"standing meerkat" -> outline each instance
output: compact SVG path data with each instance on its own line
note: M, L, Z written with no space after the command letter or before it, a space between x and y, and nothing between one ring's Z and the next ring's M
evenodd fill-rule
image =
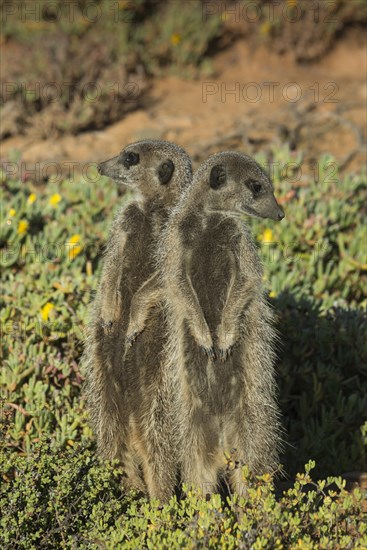
M250 233L243 220L243 214L280 221L285 215L274 196L272 184L264 171L252 158L238 152L223 152L212 156L200 166L194 176L193 184L183 195L173 212L162 236L158 262L162 275L167 307L167 317L170 330L166 353L167 369L175 372L176 417L182 482L202 487L206 493L215 489L221 476L225 473L226 455L232 453L240 464L246 463L254 474L273 471L277 466L280 437L279 414L275 396L276 390L273 367L275 356L275 332L272 326L273 315L265 299L262 284L262 265ZM241 468L236 468L228 476L233 491L241 488ZM153 305L155 296L151 288L150 298ZM150 299L147 291L146 302Z
M106 459L120 459L126 476L125 486L165 500L173 493L176 478L177 464L172 446L172 431L169 401L173 397L163 368L161 355L165 334L165 319L159 301L161 297L154 258L158 239L171 208L177 201L181 193L192 181L191 159L183 149L169 142L146 140L129 145L117 156L99 165L100 173L132 188L138 197L120 210L113 223L107 243L101 279L93 307L84 354L87 402L100 454ZM140 330L138 311L144 307L144 294L141 290L152 289L158 307L152 309L143 334L130 350L130 345ZM130 311L136 312L134 325L130 325L130 340L126 339Z

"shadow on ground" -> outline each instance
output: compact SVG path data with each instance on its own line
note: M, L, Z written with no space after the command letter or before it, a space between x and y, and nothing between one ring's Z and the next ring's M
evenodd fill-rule
M277 297L274 304L278 314L278 327L281 345L279 353L278 372L279 400L283 417L283 424L286 431L284 453L282 459L286 472L291 480L297 471L302 471L304 464L311 459L316 461L315 476L325 477L355 470L366 470L366 452L362 427L367 418L367 313L361 309L346 309L338 307L322 313L321 304L307 297L296 298L293 294L286 290Z

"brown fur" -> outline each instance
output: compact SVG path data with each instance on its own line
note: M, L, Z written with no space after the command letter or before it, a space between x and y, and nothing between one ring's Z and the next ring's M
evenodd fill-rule
M176 417L182 481L202 487L205 493L213 491L225 469L225 453L233 453L240 464L247 464L253 473L273 472L277 465L280 438L279 415L275 397L274 364L275 333L272 324L273 315L266 302L262 287L262 266L251 236L242 219L243 211L258 216L279 219L284 216L274 197L271 183L266 175L253 159L239 153L220 153L209 158L196 172L192 186L185 192L171 216L163 235L159 256L159 264L163 279L170 333L166 351L167 369L175 372ZM241 491L241 471L238 467L229 477L233 491ZM251 190L254 183L262 188L259 197Z
M83 360L86 372L86 396L100 454L107 459L117 458L122 462L126 476L126 487L149 493L150 497L166 499L172 494L176 480L177 460L173 443L171 410L172 392L169 377L162 367L162 351L165 341L165 321L155 274L156 267L154 261L157 240L171 208L192 178L191 162L184 150L168 142L144 141L129 146L118 156L100 165L100 171L120 182L128 184L140 195L139 199L122 208L113 223L106 249L102 276L92 311ZM145 330L131 348L131 344L140 332L139 317L134 312L144 311L144 298L146 294L159 305L150 311ZM139 155L139 162L126 167L126 155L132 152ZM171 175L167 160L174 169ZM135 321L130 323L130 310ZM131 338L127 339L128 326Z

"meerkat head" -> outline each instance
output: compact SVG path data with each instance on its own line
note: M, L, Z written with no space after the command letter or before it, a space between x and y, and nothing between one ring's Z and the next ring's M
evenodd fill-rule
M245 213L251 216L263 218L268 218L278 221L283 220L285 213L276 200L272 184L266 173L254 159L244 154L236 152L222 152L212 156L199 167L194 177L194 184L200 181L202 185L206 186L210 194L210 207L234 213Z
M192 167L190 158L182 148L170 142L157 140L144 140L129 145L123 149L119 155L99 164L98 169L100 174L109 177L118 183L132 188L145 198L162 200L168 203L172 200L177 199L180 194L192 181Z

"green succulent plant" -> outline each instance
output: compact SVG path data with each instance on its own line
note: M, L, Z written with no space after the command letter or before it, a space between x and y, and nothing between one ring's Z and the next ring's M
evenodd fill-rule
M125 493L121 487L121 475L116 465L100 464L95 456L95 446L81 393L83 378L79 366L88 307L96 288L104 246L113 216L129 195L119 197L114 184L108 179L50 181L45 187L3 176L2 209L0 236L2 293L0 299L1 318L1 473L2 547L37 548L41 547L86 548L219 548L363 548L367 545L361 495L345 493L339 480L332 485L329 476L366 468L367 421L366 216L366 175L362 173L329 178L331 158L326 155L319 160L317 182L312 174L304 174L300 180L284 178L286 164L303 161L285 146L273 151L275 189L287 213L282 223L248 219L262 255L269 300L276 310L280 344L277 366L278 391L285 432L285 448L282 461L290 480L312 459L314 483L310 477L310 467L296 479L295 487L279 498L268 478L251 480L244 471L249 493L224 501L217 494L207 503L194 492L183 500L172 499L165 507ZM259 155L258 160L265 165L267 159Z

